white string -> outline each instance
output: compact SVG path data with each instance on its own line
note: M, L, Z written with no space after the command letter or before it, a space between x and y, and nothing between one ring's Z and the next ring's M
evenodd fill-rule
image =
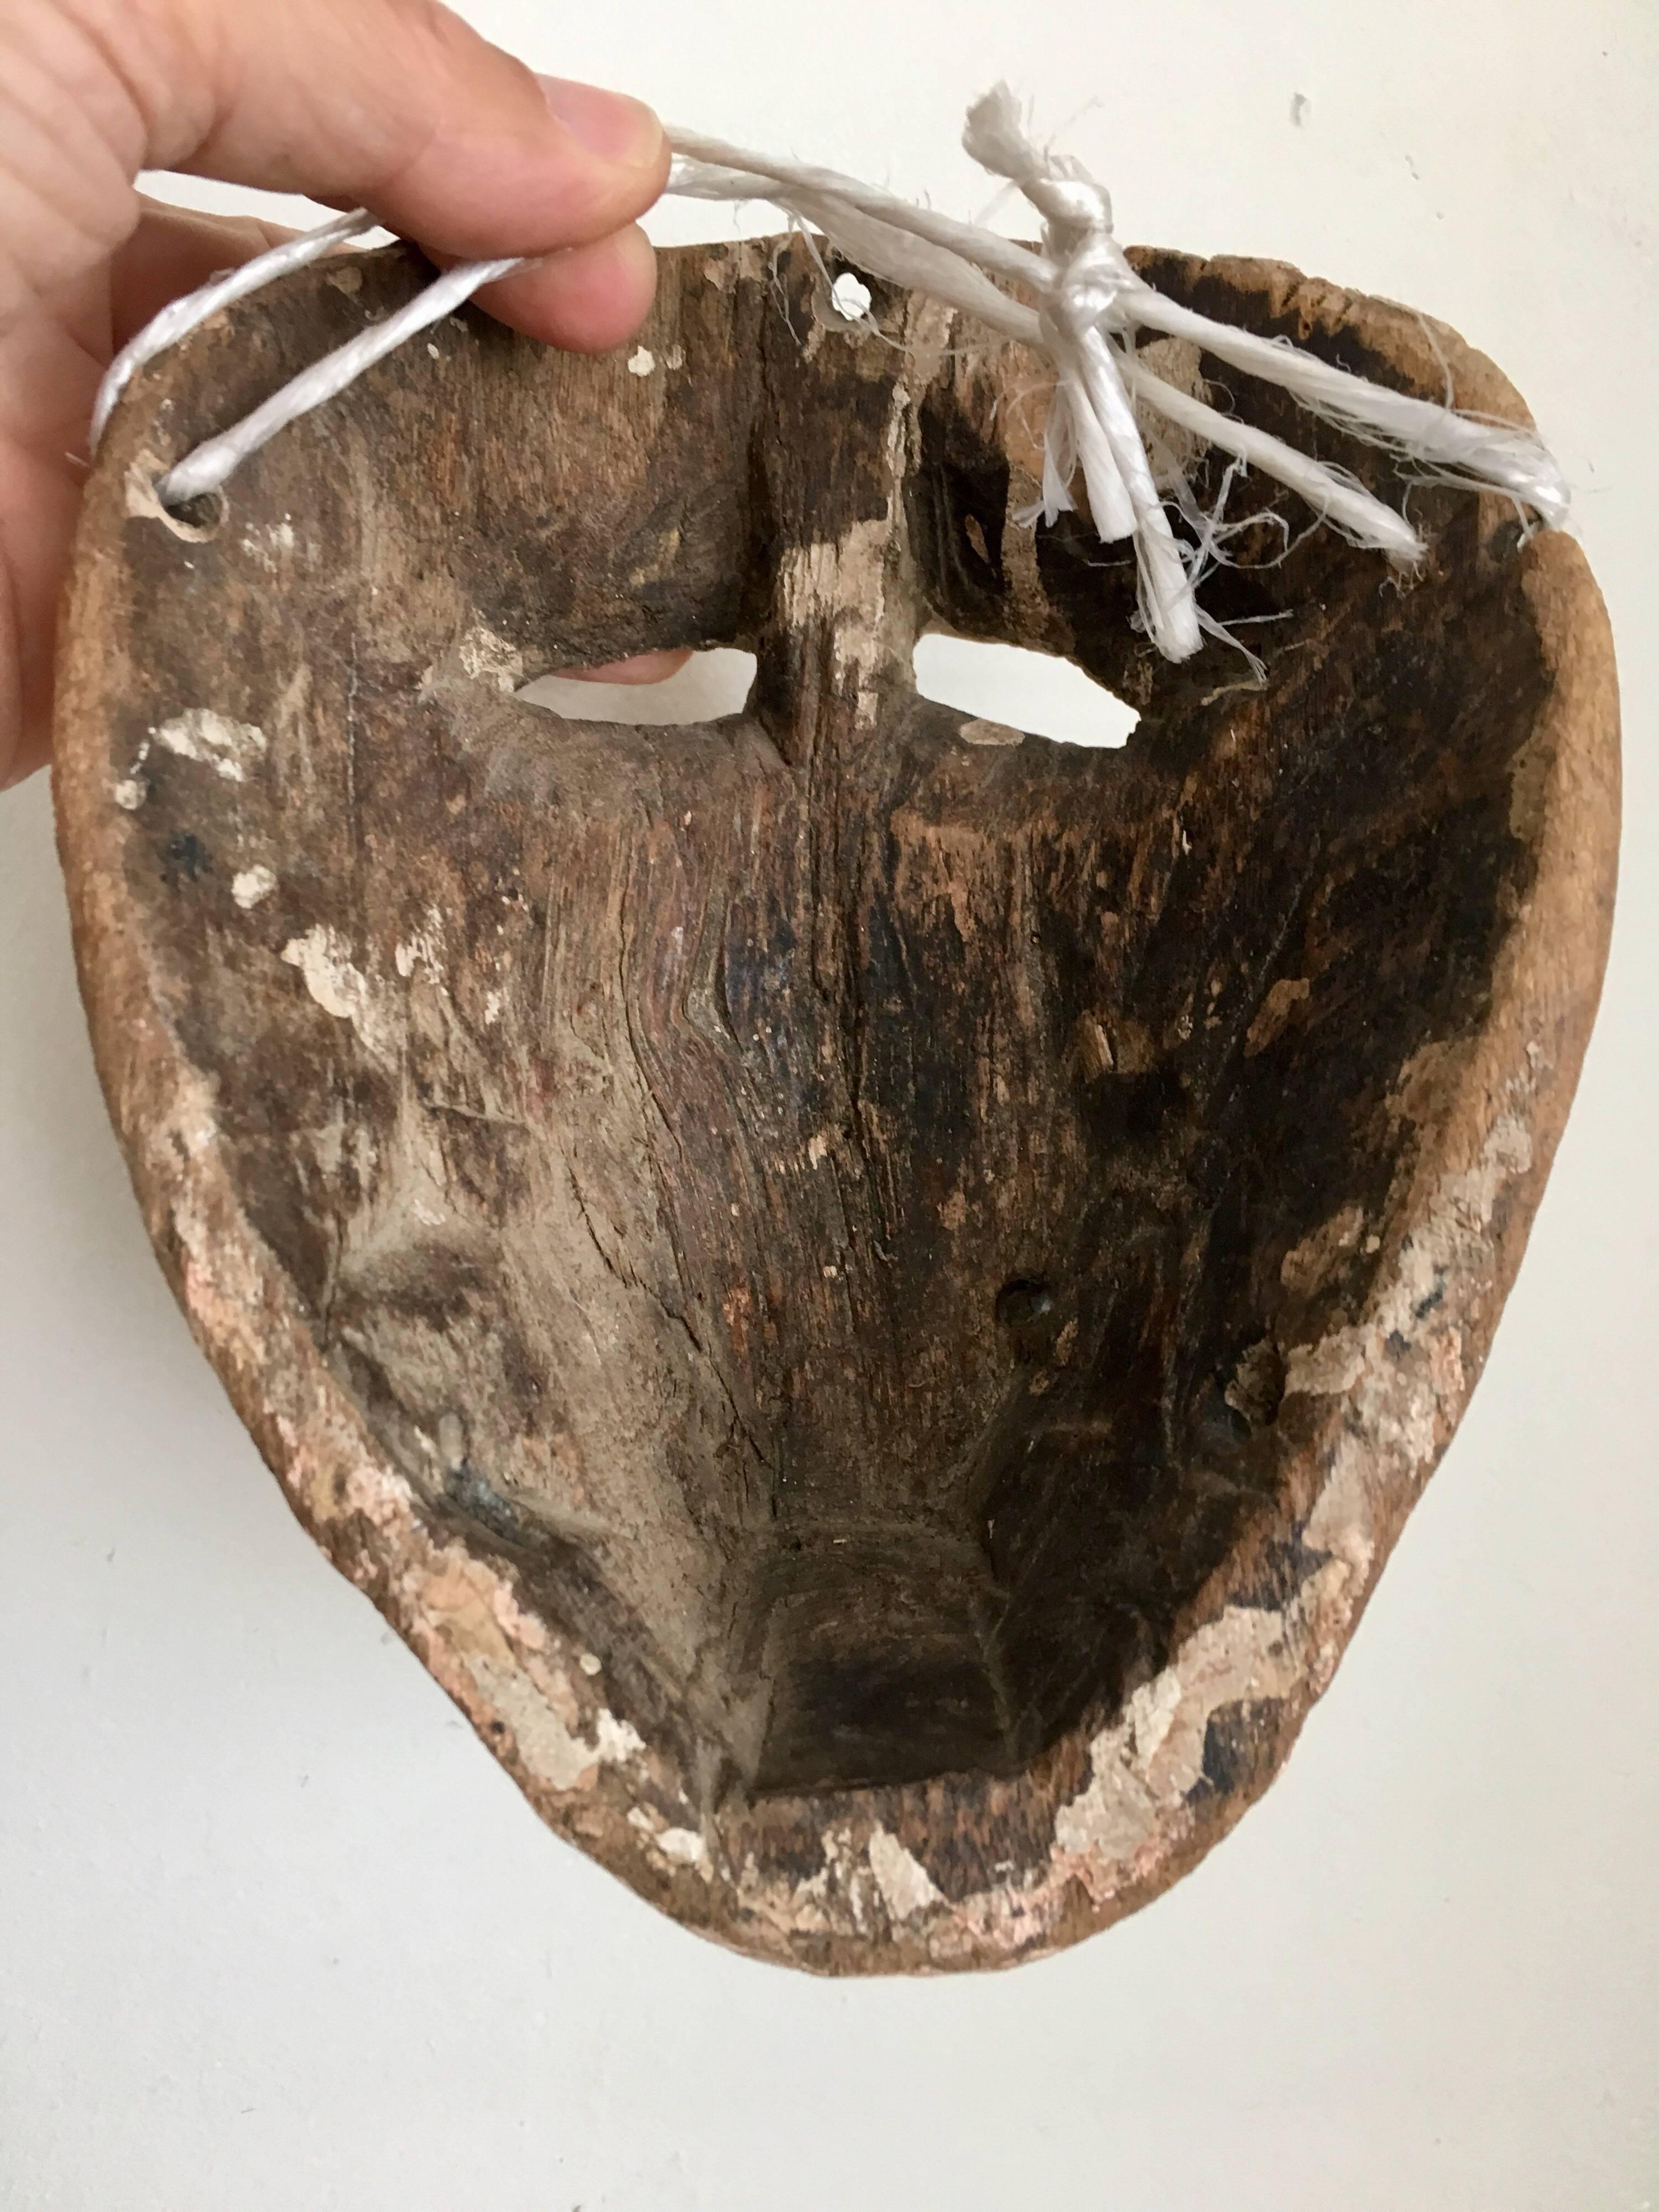
M399 347L410 337L453 312L480 288L522 265L517 258L457 265L439 277L383 323L373 325L298 375L228 431L203 444L161 479L156 489L164 505L177 507L221 487L243 462L293 421L340 393L378 361Z
M235 269L218 275L203 287L169 303L115 356L100 383L93 413L90 439L94 452L116 402L136 371L219 310L289 271L301 268L350 238L374 226L368 211L358 210L342 216L313 231L287 241Z
M1235 368L1285 389L1303 407L1447 482L1505 493L1554 526L1567 516L1567 488L1552 457L1531 432L1380 387L1281 341L1266 339L1179 306L1136 274L1115 239L1109 197L1073 160L1040 150L1024 131L1012 92L1000 85L970 108L963 144L981 166L1018 189L1043 220L1042 252L825 168L763 156L694 132L675 129L669 192L715 201L766 200L823 234L857 266L938 300L1048 356L1057 377L1045 431L1042 513L1049 522L1073 503L1070 486L1081 471L1095 528L1103 540L1133 539L1143 622L1157 647L1172 660L1196 653L1206 627L1192 586L1199 556L1176 542L1134 416L1133 402L1292 489L1348 538L1407 567L1423 556L1423 540L1407 519L1337 470L1167 384L1135 359L1132 336L1138 327L1190 341ZM288 424L342 392L374 362L523 261L501 258L451 269L399 311L335 350L170 471L156 489L171 507L220 488L243 462ZM370 226L361 210L277 248L164 310L118 358L101 386L94 420L94 445L133 370L216 311ZM1007 297L992 276L1029 287L1036 308Z

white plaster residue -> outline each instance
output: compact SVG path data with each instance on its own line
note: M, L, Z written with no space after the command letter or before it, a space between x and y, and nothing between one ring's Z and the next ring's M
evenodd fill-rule
M537 1778L556 1791L568 1792L591 1785L601 1759L599 1748L575 1734L526 1675L514 1667L475 1652L466 1656L467 1668L494 1711L510 1727L521 1759Z
M577 1664L583 1674L590 1678L598 1676L602 1670L602 1662L597 1655L589 1651L584 1651L579 1655Z
M599 1756L608 1763L622 1764L643 1753L646 1748L644 1741L632 1725L602 1707L595 1717L594 1728Z
M1202 1774L1206 1733L1216 1710L1248 1698L1282 1698L1296 1685L1298 1656L1283 1614L1257 1608L1231 1607L1186 1639L1171 1667L1131 1699L1122 1718L1091 1742L1091 1783L1056 1816L1056 1848L1089 1863L1082 1875L1089 1887L1105 1894L1133 1873L1135 1856L1154 1840L1161 1820L1176 1813Z
M1401 1251L1397 1268L1361 1323L1337 1330L1314 1344L1293 1347L1286 1360L1286 1395L1340 1395L1358 1390L1362 1414L1384 1442L1401 1442L1418 1462L1431 1455L1436 1442L1436 1417L1440 1401L1461 1395L1463 1369L1455 1332L1445 1334L1435 1321L1453 1279L1468 1279L1485 1264L1484 1245L1498 1194L1506 1182L1531 1167L1532 1143L1525 1125L1512 1115L1494 1121L1474 1166L1440 1180L1431 1206ZM1428 1376L1408 1403L1402 1398L1390 1340L1419 1348L1429 1339L1438 1345Z
M464 634L456 650L459 665L468 677L489 683L504 694L512 695L523 681L523 654L507 641L481 623Z
M633 1728L604 1710L596 1717L594 1741L586 1740L520 1667L476 1651L466 1654L466 1668L494 1712L511 1728L520 1758L538 1778L561 1793L591 1788L601 1765L623 1764L646 1748ZM568 1688L566 1678L558 1674L552 1682L555 1690Z
M331 1016L349 1021L364 1043L378 1052L385 1043L385 1024L368 979L350 958L349 945L341 933L326 924L319 924L283 946L281 960L300 969L312 998Z
M1366 1474L1370 1453L1364 1439L1349 1435L1341 1440L1330 1473L1305 1523L1302 1540L1310 1549L1328 1553L1363 1576L1369 1571L1374 1553L1374 1510Z
M268 526L251 528L241 536L241 550L269 573L274 574L285 562L292 558L297 543L291 519L285 519Z
M136 811L142 805L148 793L148 783L140 777L131 776L117 782L112 786L112 795L117 805L129 811Z
M641 343L629 358L627 367L631 374L641 378L650 375L656 367L655 356Z
M1126 1711L1136 1758L1149 1760L1160 1747L1168 1735L1180 1703L1181 1682L1178 1672L1171 1667L1133 1692Z
M943 1901L940 1892L915 1855L889 1832L878 1825L866 1848L870 1867L890 1919L899 1923Z
M873 1879L863 1850L860 1849L855 1830L850 1823L826 1828L820 1839L823 1859L823 1875L799 1888L815 1894L820 1880L826 1899L840 1894L856 1929L861 1933L868 1928Z
M795 629L820 630L827 621L831 629L831 655L837 673L850 680L859 694L860 722L873 720L876 701L865 682L881 665L885 611L885 562L890 529L884 520L877 518L854 523L839 541L823 541L792 550L784 558L780 574L780 600L784 624Z
M1343 1207L1287 1253L1281 1262L1280 1279L1295 1295L1313 1296L1340 1268L1344 1255L1356 1248L1364 1227L1364 1212L1356 1203Z
M1119 1728L1099 1734L1091 1744L1091 1780L1083 1791L1058 1811L1054 1828L1055 1850L1099 1867L1109 1888L1121 1863L1129 1861L1154 1830L1158 1808L1144 1782L1132 1771L1125 1758L1127 1730Z
M662 1830L654 1836L655 1845L665 1856L679 1863L695 1865L701 1863L708 1855L704 1838L697 1832L685 1828L671 1826Z
M762 1874L753 1852L746 1855L738 1877L738 1890L748 1911L774 1926L787 1941L793 1939L796 1930L807 1934L824 1933L830 1924L822 1904L826 1879L821 1872L809 1896L807 1884L792 1885Z
M1294 1347L1287 1357L1285 1395L1341 1395L1352 1389L1364 1370L1370 1331L1359 1328L1344 1328L1315 1343Z
M626 1820L665 1857L676 1864L698 1867L708 1878L708 1850L704 1837L697 1831L679 1826L658 1825L659 1816L637 1805L628 1813Z
M483 1007L483 1017L486 1026L492 1026L499 1022L503 1006L503 994L498 990L492 989L486 994Z
M441 979L443 916L439 908L428 908L424 921L407 939L395 945L393 956L394 964L399 976L406 981L412 976L417 966L424 967L434 981Z
M264 865L257 865L234 876L231 887L233 898L238 906L246 910L257 906L276 889L277 878L272 870Z
M245 781L249 769L258 765L267 750L264 732L256 726L238 721L206 708L191 708L155 727L154 739L178 757L209 765L225 781Z

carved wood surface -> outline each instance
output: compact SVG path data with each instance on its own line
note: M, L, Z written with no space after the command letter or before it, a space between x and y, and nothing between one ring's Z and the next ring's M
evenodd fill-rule
M684 1922L755 1953L834 1972L996 1965L1055 1948L1141 1904L1194 1861L1267 1784L1322 1688L1478 1374L1564 1119L1601 981L1617 841L1616 690L1601 600L1570 539L1522 535L1503 502L1417 486L1431 559L1405 581L1257 482L1234 483L1229 518L1262 514L1201 595L1267 662L1262 689L1223 645L1173 668L1133 629L1133 566L1077 516L1027 531L1044 398L1033 358L878 286L878 334L839 327L799 247L770 241L665 252L646 369L547 353L468 312L269 447L193 524L159 514L156 471L422 281L406 249L313 270L213 324L144 377L113 425L88 491L63 642L58 793L82 975L101 1074L157 1249L201 1340L305 1523L418 1652L551 1824ZM1443 328L1268 264L1139 257L1169 292L1381 379L1498 414L1522 411L1498 372ZM981 724L916 695L909 653L928 625L1069 655L1141 711L1127 748L1085 751ZM758 655L748 707L720 724L635 729L564 720L514 696L532 677L657 647L725 643ZM1164 366L1400 496L1389 464L1197 358ZM1184 457L1206 504L1220 469Z

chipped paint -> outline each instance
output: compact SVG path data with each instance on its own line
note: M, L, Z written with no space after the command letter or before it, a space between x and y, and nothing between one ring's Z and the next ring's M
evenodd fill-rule
M1365 1333L1358 1328L1337 1330L1316 1344L1295 1347L1287 1358L1285 1395L1334 1395L1346 1394L1364 1373L1366 1354Z
M319 924L283 946L280 957L286 963L299 969L311 997L329 1014L349 1022L365 1044L379 1054L386 1046L386 1021L368 979L351 958L349 945L341 933L326 924Z
M442 979L441 957L445 920L439 908L429 907L421 925L394 947L393 960L398 975L405 981L412 977L417 967L423 967L435 981Z
M708 1847L700 1830L660 1823L660 1816L644 1806L635 1805L626 1814L627 1822L648 1844L675 1865L696 1867L708 1877L710 1873Z
M1130 1698L1121 1720L1093 1738L1090 1747L1091 1781L1056 1816L1055 1849L1078 1861L1080 1877L1097 1898L1110 1894L1133 1871L1165 1820L1184 1810L1185 1800L1202 1776L1206 1734L1211 1717L1223 1706L1248 1699L1285 1697L1294 1686L1297 1668L1286 1617L1276 1612L1231 1606L1188 1638L1172 1665Z
M891 1920L901 1923L942 1901L941 1893L921 1863L907 1847L884 1828L878 1825L870 1838L866 1854L877 1886Z
M512 695L523 681L524 662L522 653L511 642L483 624L477 624L463 635L456 648L456 659L465 676L489 684L504 694ZM435 668L428 672L429 678L438 675Z
M707 1846L702 1835L695 1831L681 1827L669 1826L656 1833L653 1839L658 1849L666 1856L680 1863L693 1865L701 1864L707 1857Z
M249 910L261 902L276 889L277 879L273 871L267 866L259 864L234 875L231 887L233 899L239 908Z
M1531 1138L1518 1118L1504 1115L1494 1125L1474 1167L1439 1179L1432 1203L1363 1322L1291 1352L1286 1395L1353 1395L1358 1426L1340 1437L1302 1534L1308 1548L1328 1555L1281 1613L1231 1606L1188 1638L1169 1668L1131 1698L1121 1719L1091 1741L1090 1784L1057 1815L1054 1843L1098 1902L1145 1870L1149 1853L1182 1824L1185 1797L1201 1775L1205 1731L1214 1711L1231 1702L1291 1696L1306 1682L1317 1692L1326 1686L1378 1552L1376 1495L1403 1474L1409 1484L1420 1481L1463 1395L1464 1376L1454 1328L1438 1316L1449 1279L1475 1276L1486 1267L1491 1216L1504 1183L1531 1165ZM1339 1215L1340 1244L1357 1239L1359 1224Z
M809 631L830 625L832 663L837 673L851 680L862 694L865 680L875 674L883 660L882 637L885 605L884 566L890 533L884 517L854 522L839 541L821 541L787 550L780 568L781 620L786 627Z
M1432 1325L1452 1280L1466 1279L1483 1264L1493 1209L1504 1184L1532 1165L1532 1144L1526 1125L1515 1115L1504 1115L1489 1130L1480 1159L1465 1171L1440 1178L1434 1205L1405 1243L1392 1277L1361 1323L1335 1330L1316 1344L1294 1348L1287 1360L1285 1395L1357 1395L1357 1408L1366 1428L1382 1444L1402 1444L1416 1464L1432 1456L1443 1406L1461 1402L1465 1381L1456 1332ZM1427 1372L1410 1388L1403 1376L1397 1346L1430 1346Z
M208 708L191 708L156 726L151 733L155 742L179 757L205 764L227 781L245 782L249 771L261 764L268 746L264 732L257 726L239 721Z
M246 529L240 540L242 550L270 574L274 574L292 560L296 549L296 538L291 518L286 517L270 525Z
M619 1718L607 1709L600 1708L595 1715L594 1724L599 1755L610 1763L621 1763L639 1757L647 1749L644 1741L631 1724Z
M466 1668L491 1708L513 1732L520 1759L535 1778L561 1795L592 1787L603 1757L599 1746L579 1736L526 1675L510 1664L476 1653L466 1656Z
M1315 1295L1341 1267L1344 1255L1357 1247L1364 1227L1364 1212L1357 1205L1349 1203L1285 1254L1280 1267L1280 1281L1294 1294L1308 1297Z

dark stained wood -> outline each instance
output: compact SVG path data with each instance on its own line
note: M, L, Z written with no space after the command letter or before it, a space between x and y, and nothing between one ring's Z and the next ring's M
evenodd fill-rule
M1267 663L1263 688L1223 645L1176 669L1133 630L1133 568L1076 517L1023 531L1043 410L1039 363L880 288L881 337L830 327L799 247L772 242L665 253L647 372L544 352L469 312L280 438L187 528L155 511L156 471L422 281L407 250L314 270L216 321L139 381L89 485L63 641L57 793L82 978L102 1077L159 1255L205 1348L307 1526L415 1648L552 1825L685 1922L755 1953L834 1972L1000 1964L1070 1942L1146 1900L1199 1856L1271 1778L1334 1664L1479 1371L1564 1119L1601 981L1617 839L1616 693L1603 613L1576 546L1522 533L1501 501L1413 489L1432 556L1407 580L1253 479L1233 486L1229 516L1261 516L1201 596ZM1139 258L1172 295L1402 386L1519 416L1503 378L1446 330L1262 263ZM909 652L928 624L1069 655L1141 711L1127 749L1089 752L979 726L915 694ZM654 647L722 642L759 657L747 709L717 725L635 729L563 720L513 696L532 677ZM1232 373L1228 403L1400 496L1393 466ZM1191 479L1207 504L1222 472L1200 453Z

